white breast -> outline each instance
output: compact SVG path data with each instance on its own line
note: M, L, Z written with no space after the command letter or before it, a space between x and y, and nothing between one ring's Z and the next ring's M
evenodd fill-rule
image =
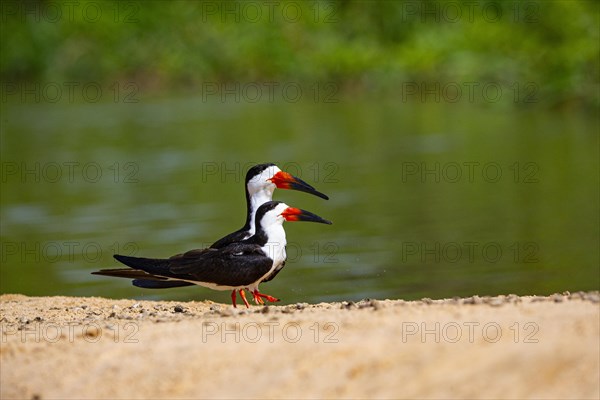
M286 252L286 236L282 224L274 224L269 227L267 233L269 240L261 249L273 260L273 264L268 272L259 279L259 282L274 271L280 269L283 265L287 257Z

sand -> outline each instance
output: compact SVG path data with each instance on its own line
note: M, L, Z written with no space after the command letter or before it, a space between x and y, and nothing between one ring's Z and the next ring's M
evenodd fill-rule
M600 395L600 294L579 292L558 294L549 297L512 295L495 297L413 301L391 300L367 300L355 303L330 303L241 308L210 302L183 302L116 300L99 298L0 296L0 318L1 338L0 357L1 399L224 398L547 398L599 399Z

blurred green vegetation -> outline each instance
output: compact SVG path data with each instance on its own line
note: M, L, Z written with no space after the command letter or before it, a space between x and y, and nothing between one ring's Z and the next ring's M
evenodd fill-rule
M258 1L186 1L112 2L80 1L76 4L49 2L2 2L0 77L5 82L92 81L96 82L135 81L147 94L197 90L203 82L242 82L291 80L304 82L333 81L352 93L397 93L405 82L495 82L506 85L534 83L540 104L550 107L582 106L594 109L600 105L599 22L599 1L422 1L282 1Z

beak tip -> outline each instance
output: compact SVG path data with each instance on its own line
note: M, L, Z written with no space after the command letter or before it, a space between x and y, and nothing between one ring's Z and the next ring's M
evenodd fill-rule
M282 176L275 176L272 181L278 188L283 189L288 189L295 190L308 193L326 200L330 200L328 196L318 191L313 187L299 178L289 174L280 172L277 174L282 174Z

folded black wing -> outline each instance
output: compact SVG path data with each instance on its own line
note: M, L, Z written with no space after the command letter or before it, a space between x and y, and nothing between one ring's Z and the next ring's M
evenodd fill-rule
M234 243L220 249L209 248L202 250L194 250L174 256L169 259L169 275L181 279L211 283L223 286L242 286L252 284L268 273L272 266L273 260L266 256L259 245L240 243Z

